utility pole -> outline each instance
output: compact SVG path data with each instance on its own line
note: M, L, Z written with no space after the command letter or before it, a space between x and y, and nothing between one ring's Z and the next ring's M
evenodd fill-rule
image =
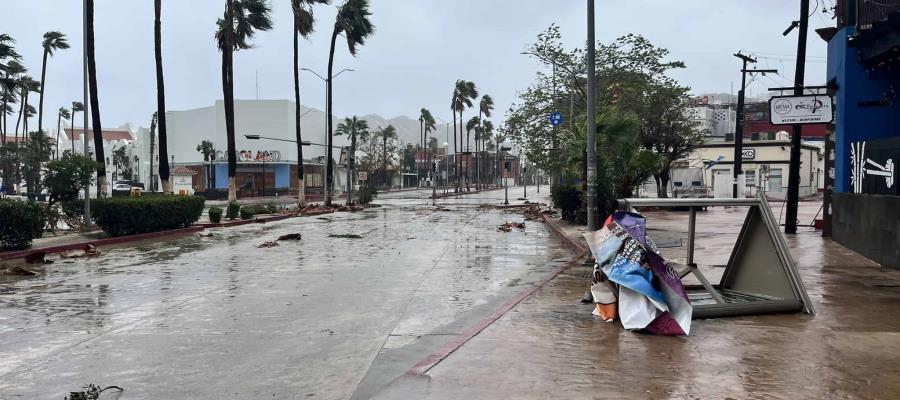
M802 125L794 125L791 143L787 200L787 207L785 221L785 234L795 234L797 230L797 220L799 196L801 139ZM809 0L801 0L799 23L793 23L785 33L785 37L795 26L799 26L797 58L796 62L794 95L802 95L805 82L805 74L806 52L809 13Z
M588 226L589 231L595 231L599 229L599 222L597 212L597 192L596 133L596 86L595 63L595 17L594 0L587 0L587 23L588 27L587 34L587 111L586 141L587 183L587 191L586 202Z
M83 141L84 156L89 157L88 131L89 111L90 106L88 90L88 72L87 53L88 49L87 30L88 17L87 10L87 0L83 1L84 7L83 35L84 39L83 60L83 71L84 75L83 80L83 101L84 107L83 116L84 120L83 125ZM84 190L84 231L88 233L91 229L91 219L90 186L88 183Z
M735 144L734 157L733 180L733 198L739 198L738 187L738 181L743 172L742 167L743 134L744 120L746 77L748 73L777 73L777 70L747 70L748 63L755 63L758 61L750 57L739 52L733 55L742 60L743 64L741 71L742 72L741 87L738 93L738 101L736 113L735 134L734 140Z

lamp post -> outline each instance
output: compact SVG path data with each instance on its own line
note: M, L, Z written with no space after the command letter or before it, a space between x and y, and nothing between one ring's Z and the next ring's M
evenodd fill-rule
M325 200L326 204L330 204L333 190L333 160L329 150L326 159L326 177ZM333 79L345 72L353 72L356 70L350 69L344 69L333 75L328 78L326 78L312 70L307 68L301 68L302 71L306 71L312 73L326 84L326 100L328 96L328 84L333 81ZM332 122L329 117L334 113L329 112L332 110L326 110L328 115L326 117L326 142L325 146L330 149L335 147L333 145L333 140L330 129ZM328 106L328 102L326 102L326 109Z
M449 154L450 156L449 149L449 128L450 124L438 117L435 118L445 124L446 131L445 135L446 135L444 144L445 148L445 172L447 176L445 180L445 193L446 195L446 190L449 185Z
M503 166L500 172L501 177L501 181L504 187L504 205L509 205L508 196L508 185L506 182L505 176L506 166L506 162L505 158L506 158L505 152L511 151L511 147L500 147L500 151L504 154Z
M83 36L84 40L83 53L83 103L84 107L83 114L83 152L86 157L90 157L89 153L88 134L89 112L90 105L89 100L88 85L89 73L88 75L87 50L88 46L87 33L87 22L88 18L87 9L87 0L83 1ZM91 211L90 188L90 183L84 187L84 219L83 230L88 233L91 229Z

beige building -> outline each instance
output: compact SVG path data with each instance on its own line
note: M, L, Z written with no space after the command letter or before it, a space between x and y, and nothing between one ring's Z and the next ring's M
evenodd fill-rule
M672 190L676 192L692 191L696 193L705 191L708 195L715 197L733 197L734 142L704 144L694 149L687 158L678 162L672 172ZM783 137L778 140L748 140L743 143L742 169L744 173L744 180L741 191L744 196L754 196L762 189L770 197L781 198L786 195L788 180L788 170L790 155L790 141ZM808 196L814 194L824 185L824 161L823 152L820 147L810 143L803 143L801 149L800 184L800 196Z

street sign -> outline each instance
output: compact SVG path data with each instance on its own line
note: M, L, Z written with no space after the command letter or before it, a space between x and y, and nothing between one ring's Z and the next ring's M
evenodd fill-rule
M365 171L361 172L358 172L358 180L361 181L367 181L367 172L363 172Z
M559 112L555 112L551 114L549 119L551 123L554 127L562 124L564 120L563 115Z
M770 110L770 124L777 125L816 124L827 124L833 122L833 99L827 95L804 95L802 96L778 96L771 98L769 102Z
M743 149L742 150L742 159L747 160L754 160L756 156L756 149L750 148L749 149L745 148Z

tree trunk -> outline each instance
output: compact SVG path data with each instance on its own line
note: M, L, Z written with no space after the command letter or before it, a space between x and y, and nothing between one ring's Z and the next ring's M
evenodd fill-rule
M226 122L227 149L228 155L228 169L229 189L228 198L229 202L237 201L236 172L237 161L236 156L235 131L234 120L233 83L233 45L232 39L233 15L234 9L233 0L228 0L227 5L226 18L229 20L226 22L225 37L226 43L222 50L223 54L222 73L224 101L224 111Z
M330 46L326 85L327 132L326 163L326 171L325 206L331 206L332 202L333 180L334 167L332 157L333 133L333 115L332 81L333 65L336 42L339 32L337 24L333 31Z
M71 141L72 149L73 156L76 152L75 145L75 138L74 123L76 115L76 111L75 113L74 108L73 106L71 125L70 123L71 128L70 137Z
M353 203L352 198L353 180L355 165L355 161L356 141L357 137L355 133L351 135L351 144L350 149L348 153L348 157L347 188L348 186L347 194L347 198L346 205L350 207Z
M426 134L424 128L424 120L420 120L420 149L425 152L423 154L427 164L427 150L425 147L425 138ZM418 161L418 151L414 158L416 161L417 183L417 186L421 186L422 181L421 170L421 165ZM427 171L427 165L426 168Z
M39 98L38 117L39 117L38 124L38 131L42 131L43 112L44 100L44 96L46 75L46 71L48 56L48 50L44 48L42 63L41 81Z
M154 170L154 151L155 147L156 127L156 121L151 121L150 138L150 146L149 183L151 192L155 192L157 189L157 175L153 174Z
M20 109L19 113L17 117L16 125L14 133L15 135L15 141L18 142L20 124L23 116L25 114L26 104L26 100L28 95L27 91L24 88L20 89L21 93L20 105Z
M390 189L390 184L388 183L387 170L387 151L388 153L387 146L387 136L383 134L383 178L382 176L383 181L383 185L389 189Z
M294 89L295 111L295 132L297 145L298 159L297 165L298 183L298 204L301 208L306 205L305 192L305 177L302 139L301 116L300 86L299 67L299 28L297 19L295 16L293 28L293 67Z
M157 126L159 138L159 175L162 181L164 193L169 194L173 194L170 178L170 169L167 148L167 128L166 117L165 90L162 57L161 22L161 0L155 0L155 14L154 31L157 97Z
M61 113L58 113L58 118L57 129L56 140L54 150L54 155L55 153L54 159L58 160L59 158L59 154L61 126L61 117L62 117Z
M454 145L454 154L456 159L454 163L454 168L459 162L459 153L458 149L456 113L455 111L452 111L452 116L454 131L453 139ZM458 169L454 174L454 180L456 183L455 188L455 192L459 193L458 176ZM449 170L448 172L448 180L449 178Z
M668 198L668 184L670 180L670 176L669 169L667 168L660 172L659 177L659 184L658 193L659 197L664 198Z
M95 57L95 43L93 22L94 20L94 0L86 0L87 16L88 20L86 27L88 72L89 84L91 113L93 128L93 137L95 157L98 163L97 170L97 198L106 198L107 190L106 163L103 145L102 128L99 107L97 76Z

